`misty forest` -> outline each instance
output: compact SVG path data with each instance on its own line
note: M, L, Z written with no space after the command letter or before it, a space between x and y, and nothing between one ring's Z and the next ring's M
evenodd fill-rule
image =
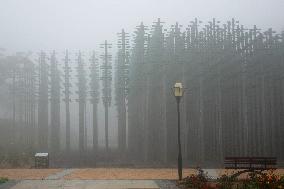
M180 104L181 120L181 147L184 165L188 167L200 166L207 167L221 167L225 156L270 156L277 157L279 164L284 161L284 44L284 33L276 32L272 29L264 30L255 26L248 28L234 19L224 22L220 22L213 18L210 22L193 19L187 27L176 23L169 27L164 27L165 23L158 19L150 27L138 22L134 34L124 30L118 31L117 41L101 40L101 44L96 44L97 49L90 51L68 49L61 51L20 52L8 55L1 49L0 64L0 165L6 167L33 166L33 157L36 152L48 152L50 156L50 166L59 167L82 166L126 166L130 165L158 167L175 166L178 151L177 142L177 104L173 92L173 87L176 82L182 82L185 92Z

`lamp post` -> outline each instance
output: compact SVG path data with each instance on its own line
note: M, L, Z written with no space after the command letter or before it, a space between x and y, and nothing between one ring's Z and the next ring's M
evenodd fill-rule
M178 170L179 180L183 179L182 178L182 158L181 147L180 130L180 101L183 95L184 91L182 85L182 83L176 82L173 88L174 95L176 99L177 103L178 122Z

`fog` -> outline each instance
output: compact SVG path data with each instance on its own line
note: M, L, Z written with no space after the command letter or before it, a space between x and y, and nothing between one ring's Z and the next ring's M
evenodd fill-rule
M167 26L173 24L177 21L185 26L189 25L189 21L196 17L204 21L208 21L214 18L221 21L226 21L235 18L247 27L252 27L254 24L263 29L272 28L279 31L284 29L284 14L283 10L284 4L282 0L202 0L195 1L191 0L86 0L82 1L76 0L1 0L0 5L0 21L1 25L0 36L1 46L11 51L65 50L66 48L78 50L79 49L96 49L106 38L110 41L116 41L116 33L123 28L129 32L133 32L133 29L142 21L147 25L151 25L156 18L161 18Z
M0 167L33 167L33 157L36 152L49 152L51 159L51 167L104 166L152 166L175 167L178 150L178 139L181 139L181 149L184 159L184 165L189 167L200 166L213 168L222 166L224 157L233 156L269 156L278 158L280 167L284 165L283 113L284 95L284 11L284 1L280 0L201 0L197 1L185 0L106 0L102 1L92 0L1 0L0 8ZM182 97L175 97L173 92L175 83L182 84L184 92Z

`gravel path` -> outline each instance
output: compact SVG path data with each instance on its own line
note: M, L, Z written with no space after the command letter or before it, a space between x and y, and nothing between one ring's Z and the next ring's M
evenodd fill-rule
M44 179L46 180L51 180L64 179L64 176L71 174L74 170L72 169L64 169L66 170L62 170L61 172L54 173L56 174L49 175L49 176Z
M156 183L160 188L161 189L180 189L176 186L176 182L171 180L157 180L155 181Z
M20 182L21 181L12 180L10 181L9 181L3 184L0 184L0 189L9 189L16 185L16 184Z

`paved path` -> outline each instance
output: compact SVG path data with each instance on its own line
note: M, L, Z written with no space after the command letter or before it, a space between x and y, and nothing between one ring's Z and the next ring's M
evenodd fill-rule
M64 179L64 176L71 174L74 170L72 169L64 169L66 170L63 170L60 172L55 173L55 174L50 175L44 179L48 180L53 180Z
M56 169L36 170L14 169L0 170L0 177L7 177L12 180L7 183L0 185L0 189L77 189L143 189L178 189L175 185L174 181L177 177L177 173L176 169L142 169L108 168L97 168L95 169ZM232 173L233 170L207 169L203 170L211 177L214 178L225 173ZM184 169L184 177L196 172L196 170L188 169ZM279 169L275 172L280 175L283 175L284 169Z
M64 180L25 180L18 182L11 183L6 185L0 186L0 189L56 189L179 189L175 185L175 183L170 181L160 180Z

